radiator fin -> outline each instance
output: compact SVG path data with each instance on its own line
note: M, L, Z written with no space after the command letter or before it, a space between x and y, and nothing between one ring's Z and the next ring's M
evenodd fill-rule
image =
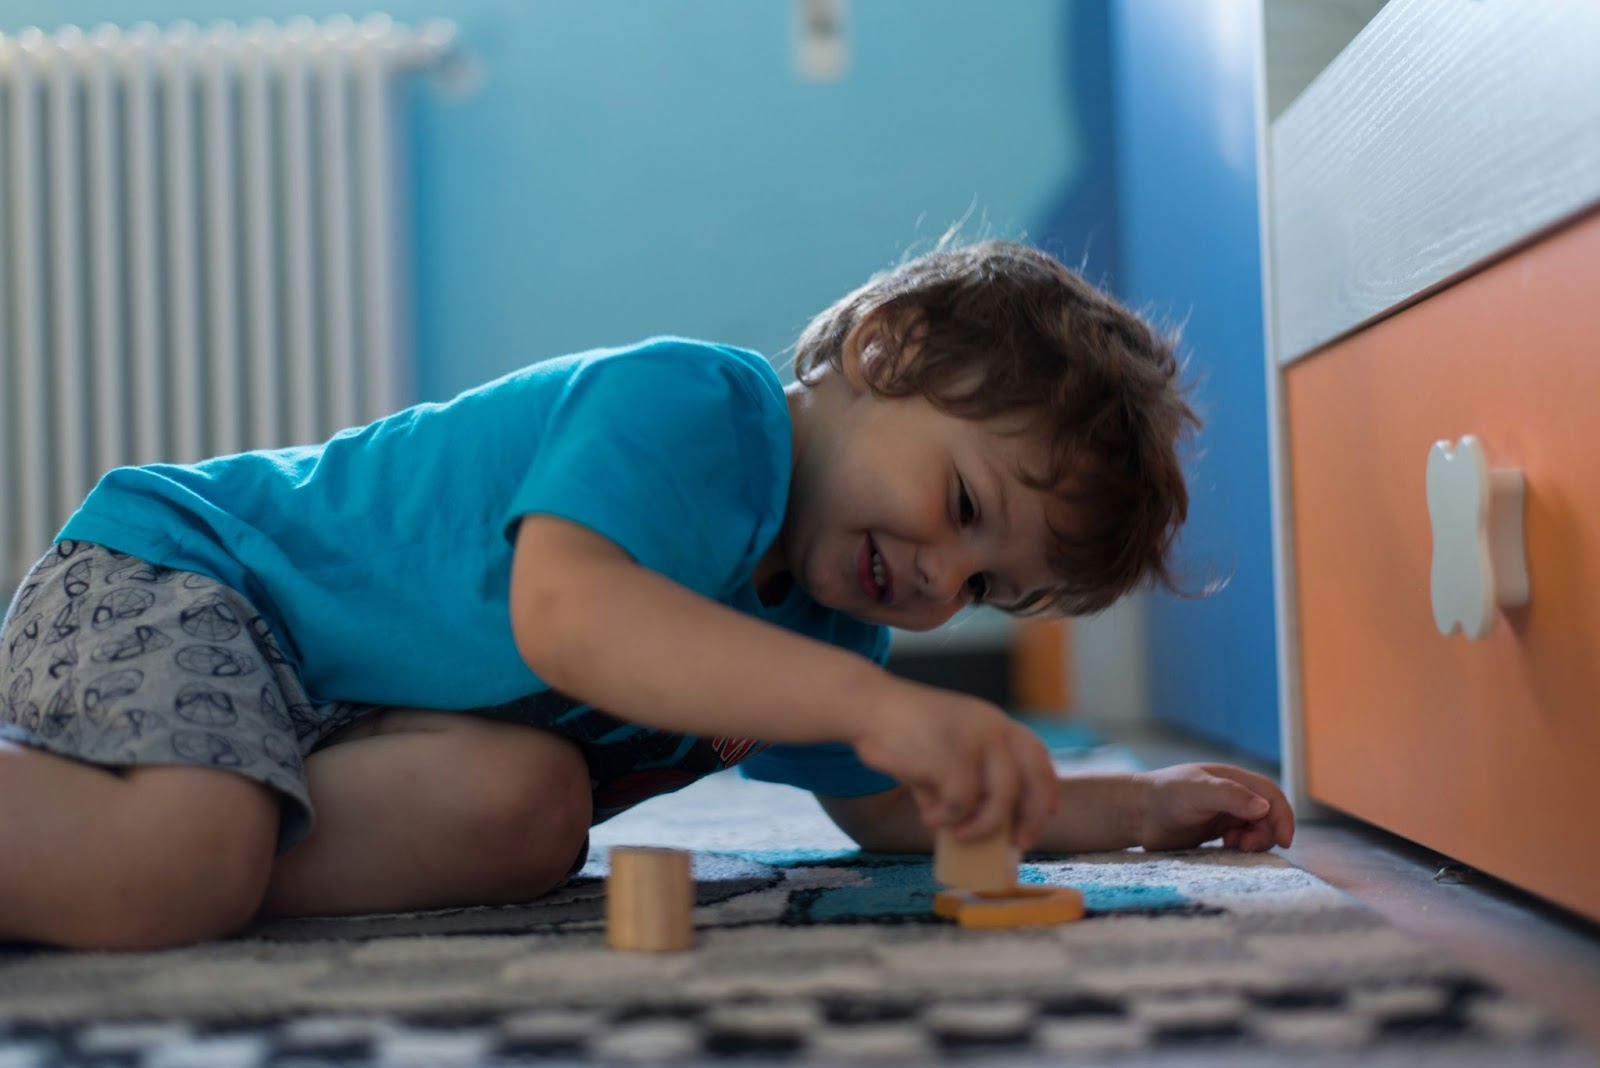
M439 20L414 31L377 15L358 24L347 18L196 26L31 30L0 36L0 575L9 591L103 472L122 464L191 461L235 451L312 442L400 407L413 400L410 341L398 310L408 305L399 96L405 76L449 53L454 28Z

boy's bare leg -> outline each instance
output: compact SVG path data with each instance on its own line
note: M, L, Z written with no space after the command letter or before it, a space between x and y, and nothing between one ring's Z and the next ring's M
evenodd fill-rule
M230 772L198 767L150 766L114 771L0 741L0 926L0 939L34 941L75 948L142 949L172 946L224 936L245 924L255 912L269 879L280 803L268 789Z
M277 858L262 915L327 915L525 901L544 893L564 879L588 832L591 812L589 772L581 753L568 741L534 728L456 712L390 710L352 728L307 759L306 770L316 822L310 837Z

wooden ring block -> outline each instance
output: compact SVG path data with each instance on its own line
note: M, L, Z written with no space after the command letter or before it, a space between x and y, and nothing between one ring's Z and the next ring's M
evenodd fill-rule
M610 850L606 900L607 942L612 949L660 952L684 951L692 948L695 893L688 851L640 847L620 847Z
M1083 893L1070 887L1017 886L1003 891L968 891L946 890L935 893L933 912L942 918L955 920L964 928L1006 928L1058 924L1082 919L1084 912Z

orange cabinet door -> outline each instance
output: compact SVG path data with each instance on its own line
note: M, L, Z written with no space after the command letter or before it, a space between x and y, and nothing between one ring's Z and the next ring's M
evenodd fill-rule
M1285 373L1307 786L1311 796L1600 920L1600 214L1592 214L1411 307L1289 367ZM1431 443L1470 434L1483 440L1492 466L1519 467L1526 477L1525 540L1531 583L1531 604L1498 616L1485 640L1441 636L1433 620L1429 588L1432 535L1425 494L1425 464Z

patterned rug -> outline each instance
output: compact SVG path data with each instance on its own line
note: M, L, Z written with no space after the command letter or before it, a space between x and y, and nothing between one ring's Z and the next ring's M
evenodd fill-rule
M1075 885L1086 894L1087 918L1061 927L1011 932L970 932L933 919L927 858L858 854L803 794L719 775L597 828L593 859L571 885L530 905L262 924L237 939L160 954L72 954L17 947L0 950L0 1068L73 1064L223 1068L264 1066L711 1063L1254 1065L1576 1065L1596 1062L1538 1011L1468 974L1340 892L1273 855L1244 855L1213 848L1168 854L1095 854L1031 861L1021 869L1025 883ZM638 842L695 849L697 948L674 955L621 954L604 948L603 883L607 847ZM1076 766L1124 759L1099 749Z

